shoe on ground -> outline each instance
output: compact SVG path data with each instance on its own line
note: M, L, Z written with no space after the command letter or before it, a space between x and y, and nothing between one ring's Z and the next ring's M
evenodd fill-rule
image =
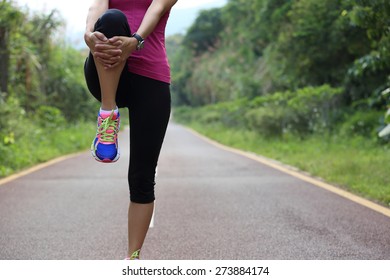
M130 257L126 257L125 260L140 260L140 250L141 249L135 251L135 253L134 251Z

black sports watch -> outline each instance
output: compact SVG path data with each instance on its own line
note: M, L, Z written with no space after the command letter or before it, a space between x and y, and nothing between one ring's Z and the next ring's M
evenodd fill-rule
M140 49L144 48L144 40L141 36L136 33L135 33L131 36L137 39L138 43L136 49L137 50L142 50Z

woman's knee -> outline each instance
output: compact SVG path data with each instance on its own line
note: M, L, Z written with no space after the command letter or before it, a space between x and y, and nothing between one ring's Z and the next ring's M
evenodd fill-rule
M130 28L128 24L126 15L121 11L117 9L108 9L98 20L95 25L95 30L103 33L106 37L110 38L116 36L131 36Z
M155 195L154 188L155 184L154 179L148 178L139 178L137 179L129 179L130 197L131 201L136 203L145 204L153 202L155 199Z
M124 22L122 21L127 21L127 19L124 13L121 11L117 9L108 9L100 18L103 24L120 24Z

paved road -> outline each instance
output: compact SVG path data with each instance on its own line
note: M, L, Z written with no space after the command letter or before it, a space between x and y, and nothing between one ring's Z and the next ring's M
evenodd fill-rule
M217 148L176 125L170 124L160 161L157 182L157 200L153 226L149 232L142 255L146 259L390 259L390 218L334 194L247 158ZM124 155L117 164L101 164L94 161L88 152L40 170L0 186L0 259L122 259L126 252L126 233L128 194L126 178L128 155L128 141L126 135L122 135L120 144Z

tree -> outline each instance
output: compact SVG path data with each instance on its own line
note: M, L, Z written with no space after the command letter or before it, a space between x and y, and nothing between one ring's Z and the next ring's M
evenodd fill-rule
M219 38L219 34L222 30L221 11L218 7L213 9L201 11L199 15L193 24L189 29L182 43L195 52L195 55L198 55L204 52L209 51L216 47Z
M284 71L291 77L290 81L294 83L293 87L299 87L307 85L321 85L327 83L337 87L342 84L347 70L349 66L356 58L360 57L369 51L370 42L364 36L364 30L357 26L351 25L349 19L343 15L342 10L352 8L350 1L334 0L313 1L311 0L302 0L294 2L288 14L290 22L285 26L283 31L279 34L279 38L275 46L280 54L284 57L285 67Z
M3 93L8 92L9 71L10 51L9 47L10 43L10 33L15 31L19 25L22 19L22 13L13 6L12 2L7 0L3 0L0 4L0 93L3 92Z
M350 19L351 23L365 30L364 38L370 42L370 48L366 53L358 58L348 70L347 88L349 89L351 100L355 101L365 98L371 98L370 103L376 106L383 106L383 100L381 96L381 92L390 86L390 29L390 2L386 0L355 0L355 5L349 10L342 11Z

